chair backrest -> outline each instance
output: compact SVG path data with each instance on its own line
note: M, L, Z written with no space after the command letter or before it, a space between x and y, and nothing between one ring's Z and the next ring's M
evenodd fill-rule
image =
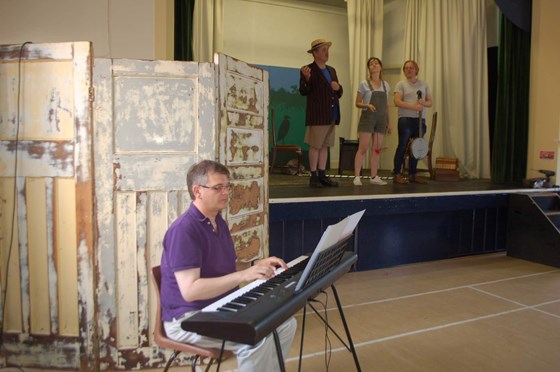
M154 340L160 347L172 349L207 357L216 358L219 356L219 349L206 349L197 346L176 341L169 338L166 335L161 316L161 304L160 300L161 278L161 269L159 265L152 267L152 278L156 289L157 305L154 327Z
M435 137L436 130L437 124L437 112L434 112L432 116L432 122L430 131L430 135L428 143L429 153L431 153L433 144Z
M156 316L154 327L154 338L155 342L159 344L162 339L167 338L165 331L163 327L161 316L161 304L160 300L161 280L161 269L159 265L152 268L152 276L156 290L157 303Z
M275 147L276 147L277 143L276 134L275 124L275 120L274 109L271 109L271 116L270 114L271 126L272 146Z
M154 327L154 342L160 347L174 350L163 371L167 372L173 361L182 351L193 355L192 362L192 371L195 371L197 362L201 357L205 357L209 358L208 365L206 369L207 372L211 364L220 357L220 349L212 348L204 348L191 344L176 341L167 337L163 324L161 316L161 304L160 300L161 280L161 266L153 266L151 271L154 284L156 290L157 306ZM225 350L222 356L225 359L233 355L231 351Z

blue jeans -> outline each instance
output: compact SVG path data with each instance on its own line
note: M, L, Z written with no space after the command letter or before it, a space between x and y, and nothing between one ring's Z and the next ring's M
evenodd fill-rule
M419 119L412 117L402 117L398 119L398 135L399 139L398 146L395 153L393 174L401 174L405 154L408 142L410 138L414 138L419 136ZM410 155L408 168L409 170L409 175L415 176L416 172L418 160L411 156ZM422 119L422 134L424 135L426 131L425 119Z

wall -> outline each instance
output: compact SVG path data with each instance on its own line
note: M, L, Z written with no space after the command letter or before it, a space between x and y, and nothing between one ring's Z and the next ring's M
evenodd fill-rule
M85 0L2 0L0 16L0 44L18 44L28 41L35 43L62 42L71 41L93 41L94 57L128 58L137 59L155 59L155 5L162 7L167 0L102 0L89 1Z
M560 110L558 91L560 84L560 79L557 72L560 59L560 50L557 43L560 38L560 29L557 25L560 12L560 2L545 0L533 0L531 47L530 96L528 153L527 176L532 177L543 176L536 170L541 169L553 170L559 175L560 169L558 158L559 154ZM557 152L554 160L539 159L539 153L543 150Z

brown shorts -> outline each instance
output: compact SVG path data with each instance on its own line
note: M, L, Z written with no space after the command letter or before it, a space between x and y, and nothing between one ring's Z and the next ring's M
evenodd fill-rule
M321 125L307 126L305 135L304 142L312 147L317 148L321 148L326 145L328 147L334 146L335 136L335 124L331 124L329 125Z

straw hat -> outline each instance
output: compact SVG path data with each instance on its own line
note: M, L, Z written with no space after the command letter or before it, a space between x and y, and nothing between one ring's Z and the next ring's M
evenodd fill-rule
M328 41L325 39L317 39L311 42L311 48L306 52L308 53L312 53L313 51L314 50L324 45L326 45L330 47L332 44L332 42Z

